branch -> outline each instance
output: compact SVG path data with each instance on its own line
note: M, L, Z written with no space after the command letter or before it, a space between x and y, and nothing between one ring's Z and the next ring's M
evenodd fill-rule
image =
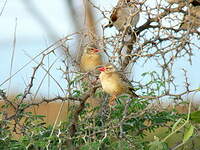
M95 91L101 86L97 85L99 86L96 86L92 88L84 95L82 96L84 97L80 98L80 104L78 108L76 110L73 117L72 123L70 127L70 135L72 138L75 134L77 130L78 118L79 114L83 111L85 107L85 103L88 98L94 93L95 93Z

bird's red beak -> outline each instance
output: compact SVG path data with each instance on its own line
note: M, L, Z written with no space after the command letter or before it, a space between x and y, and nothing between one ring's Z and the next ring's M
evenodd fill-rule
M93 50L95 53L102 52L102 50L94 48L93 49Z
M97 69L101 72L102 72L106 70L106 68L105 67L101 67Z

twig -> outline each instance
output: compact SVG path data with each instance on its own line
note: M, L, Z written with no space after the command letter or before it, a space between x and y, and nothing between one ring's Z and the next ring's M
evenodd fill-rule
M15 24L14 35L13 42L12 53L11 57L10 70L9 74L10 78L8 85L8 88L7 95L9 95L9 93L11 85L11 79L13 78L11 78L13 66L15 53L16 41L17 26L17 19L16 17Z
M5 0L5 1L1 10L0 15L1 16L2 15L6 5L7 1L8 0Z

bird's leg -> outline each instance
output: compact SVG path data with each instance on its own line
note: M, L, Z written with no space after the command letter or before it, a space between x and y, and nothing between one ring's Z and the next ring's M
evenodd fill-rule
M111 106L115 104L116 96L114 94L109 100L109 105L111 105Z

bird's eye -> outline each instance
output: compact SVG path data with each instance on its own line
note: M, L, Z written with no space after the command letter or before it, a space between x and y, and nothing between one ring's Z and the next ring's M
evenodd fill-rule
M92 48L91 47L90 52L94 52L95 50L96 49Z
M111 70L111 68L109 67L107 67L106 70Z

